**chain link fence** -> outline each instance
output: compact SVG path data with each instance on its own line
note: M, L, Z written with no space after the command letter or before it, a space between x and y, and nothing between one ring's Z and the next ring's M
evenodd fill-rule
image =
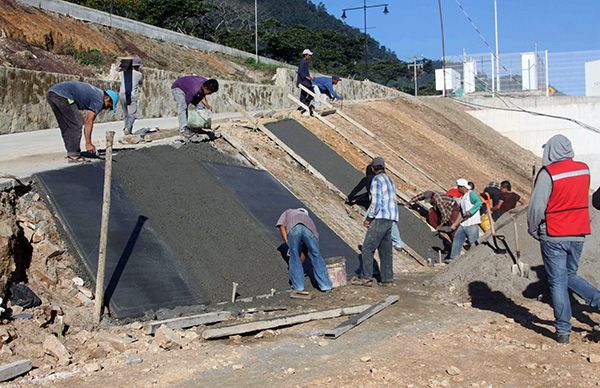
M504 53L499 55L499 70L496 64L496 60L494 54L466 54L446 57L446 90L457 95L476 93L488 94L493 93L504 94L555 95L586 96L586 66L587 70L588 94L590 89L589 83L600 77L600 61L600 50L572 52L551 52L545 51L539 51L516 53ZM441 91L444 87L443 83L442 70L438 69L436 73L436 89Z

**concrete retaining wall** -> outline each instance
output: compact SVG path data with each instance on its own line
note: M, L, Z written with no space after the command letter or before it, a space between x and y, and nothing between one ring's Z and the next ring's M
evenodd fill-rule
M16 0L19 2L45 10L87 21L136 33L148 37L174 43L191 48L209 52L219 52L236 57L245 58L255 58L254 54L212 42L169 30L160 28L136 21L64 1L60 0ZM287 64L265 57L259 57L260 62L282 66Z
M540 156L542 155L542 145L552 136L559 133L568 137L573 144L576 158L585 162L590 166L592 174L592 184L594 188L600 186L600 134L583 128L574 122L555 118L534 115L522 112L482 108L468 112L473 116L525 148ZM600 129L600 97L593 97L545 96L543 97L509 98L502 98L512 106L517 106L532 111L551 115L571 118ZM506 109L504 102L497 99L487 98L477 98L468 97L465 101L501 109Z
M119 82L73 76L69 75L0 67L0 90L4 91L0 96L0 134L15 133L50 128L55 128L57 124L45 97L47 90L54 84L62 81L75 79L90 83L104 89L109 88L119 90ZM293 82L295 71L287 69L278 69L276 85L252 84L226 80L219 80L221 86L219 92L208 98L216 112L231 112L236 110L225 101L227 97L233 99L250 111L289 108L294 106L286 96L289 92L297 96L299 92ZM139 104L139 118L171 117L176 115L175 104L171 95L171 83L182 74L162 70L143 68L145 78ZM400 96L399 92L375 83L350 80L343 80L336 89L348 100L359 100ZM120 108L116 114L104 112L97 118L97 122L121 120Z

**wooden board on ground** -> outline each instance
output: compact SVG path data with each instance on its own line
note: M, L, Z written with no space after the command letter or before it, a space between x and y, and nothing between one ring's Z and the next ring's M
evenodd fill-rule
M32 361L25 359L21 360L11 363L0 366L0 381L6 381L14 378L28 372L32 369Z
M165 325L172 329L183 329L204 324L208 324L215 323L234 318L233 312L227 311L221 311L219 312L213 312L202 314L157 321L151 321L145 325L145 330L147 334L154 334L160 326Z
M370 305L358 305L360 306L346 307L333 309L285 316L250 322L231 325L218 328L213 328L205 330L202 334L203 339L213 339L254 332L302 323L317 320L334 318L347 315L359 314L371 307Z
M376 314L387 307L399 300L399 295L391 295L377 303L371 306L363 312L356 316L350 318L345 322L333 329L325 332L325 338L335 339L358 325Z

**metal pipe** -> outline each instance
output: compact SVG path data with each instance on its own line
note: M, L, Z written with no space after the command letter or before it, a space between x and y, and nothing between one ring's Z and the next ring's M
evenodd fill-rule
M545 50L545 76L546 92L546 96L549 96L550 94L549 75L548 50Z
M255 0L255 61L258 65L259 61L258 52L258 33L257 26L258 22L257 11L257 0Z
M498 26L497 5L497 0L494 0L494 4L495 24L495 35L496 51L495 56L496 54L496 76L497 78L496 83L496 87L499 92L500 90L500 75L499 54L498 32Z
M445 53L445 47L444 32L443 19L441 3L441 0L438 0L438 4L440 19L441 32L442 42L442 58L443 80L443 96L446 96L446 80Z

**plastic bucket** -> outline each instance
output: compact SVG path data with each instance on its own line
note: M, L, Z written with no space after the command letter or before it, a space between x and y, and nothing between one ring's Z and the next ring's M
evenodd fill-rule
M346 259L342 256L338 256L336 257L331 257L325 258L325 262L330 280L332 281L333 288L340 287L346 285L347 281L346 264Z

